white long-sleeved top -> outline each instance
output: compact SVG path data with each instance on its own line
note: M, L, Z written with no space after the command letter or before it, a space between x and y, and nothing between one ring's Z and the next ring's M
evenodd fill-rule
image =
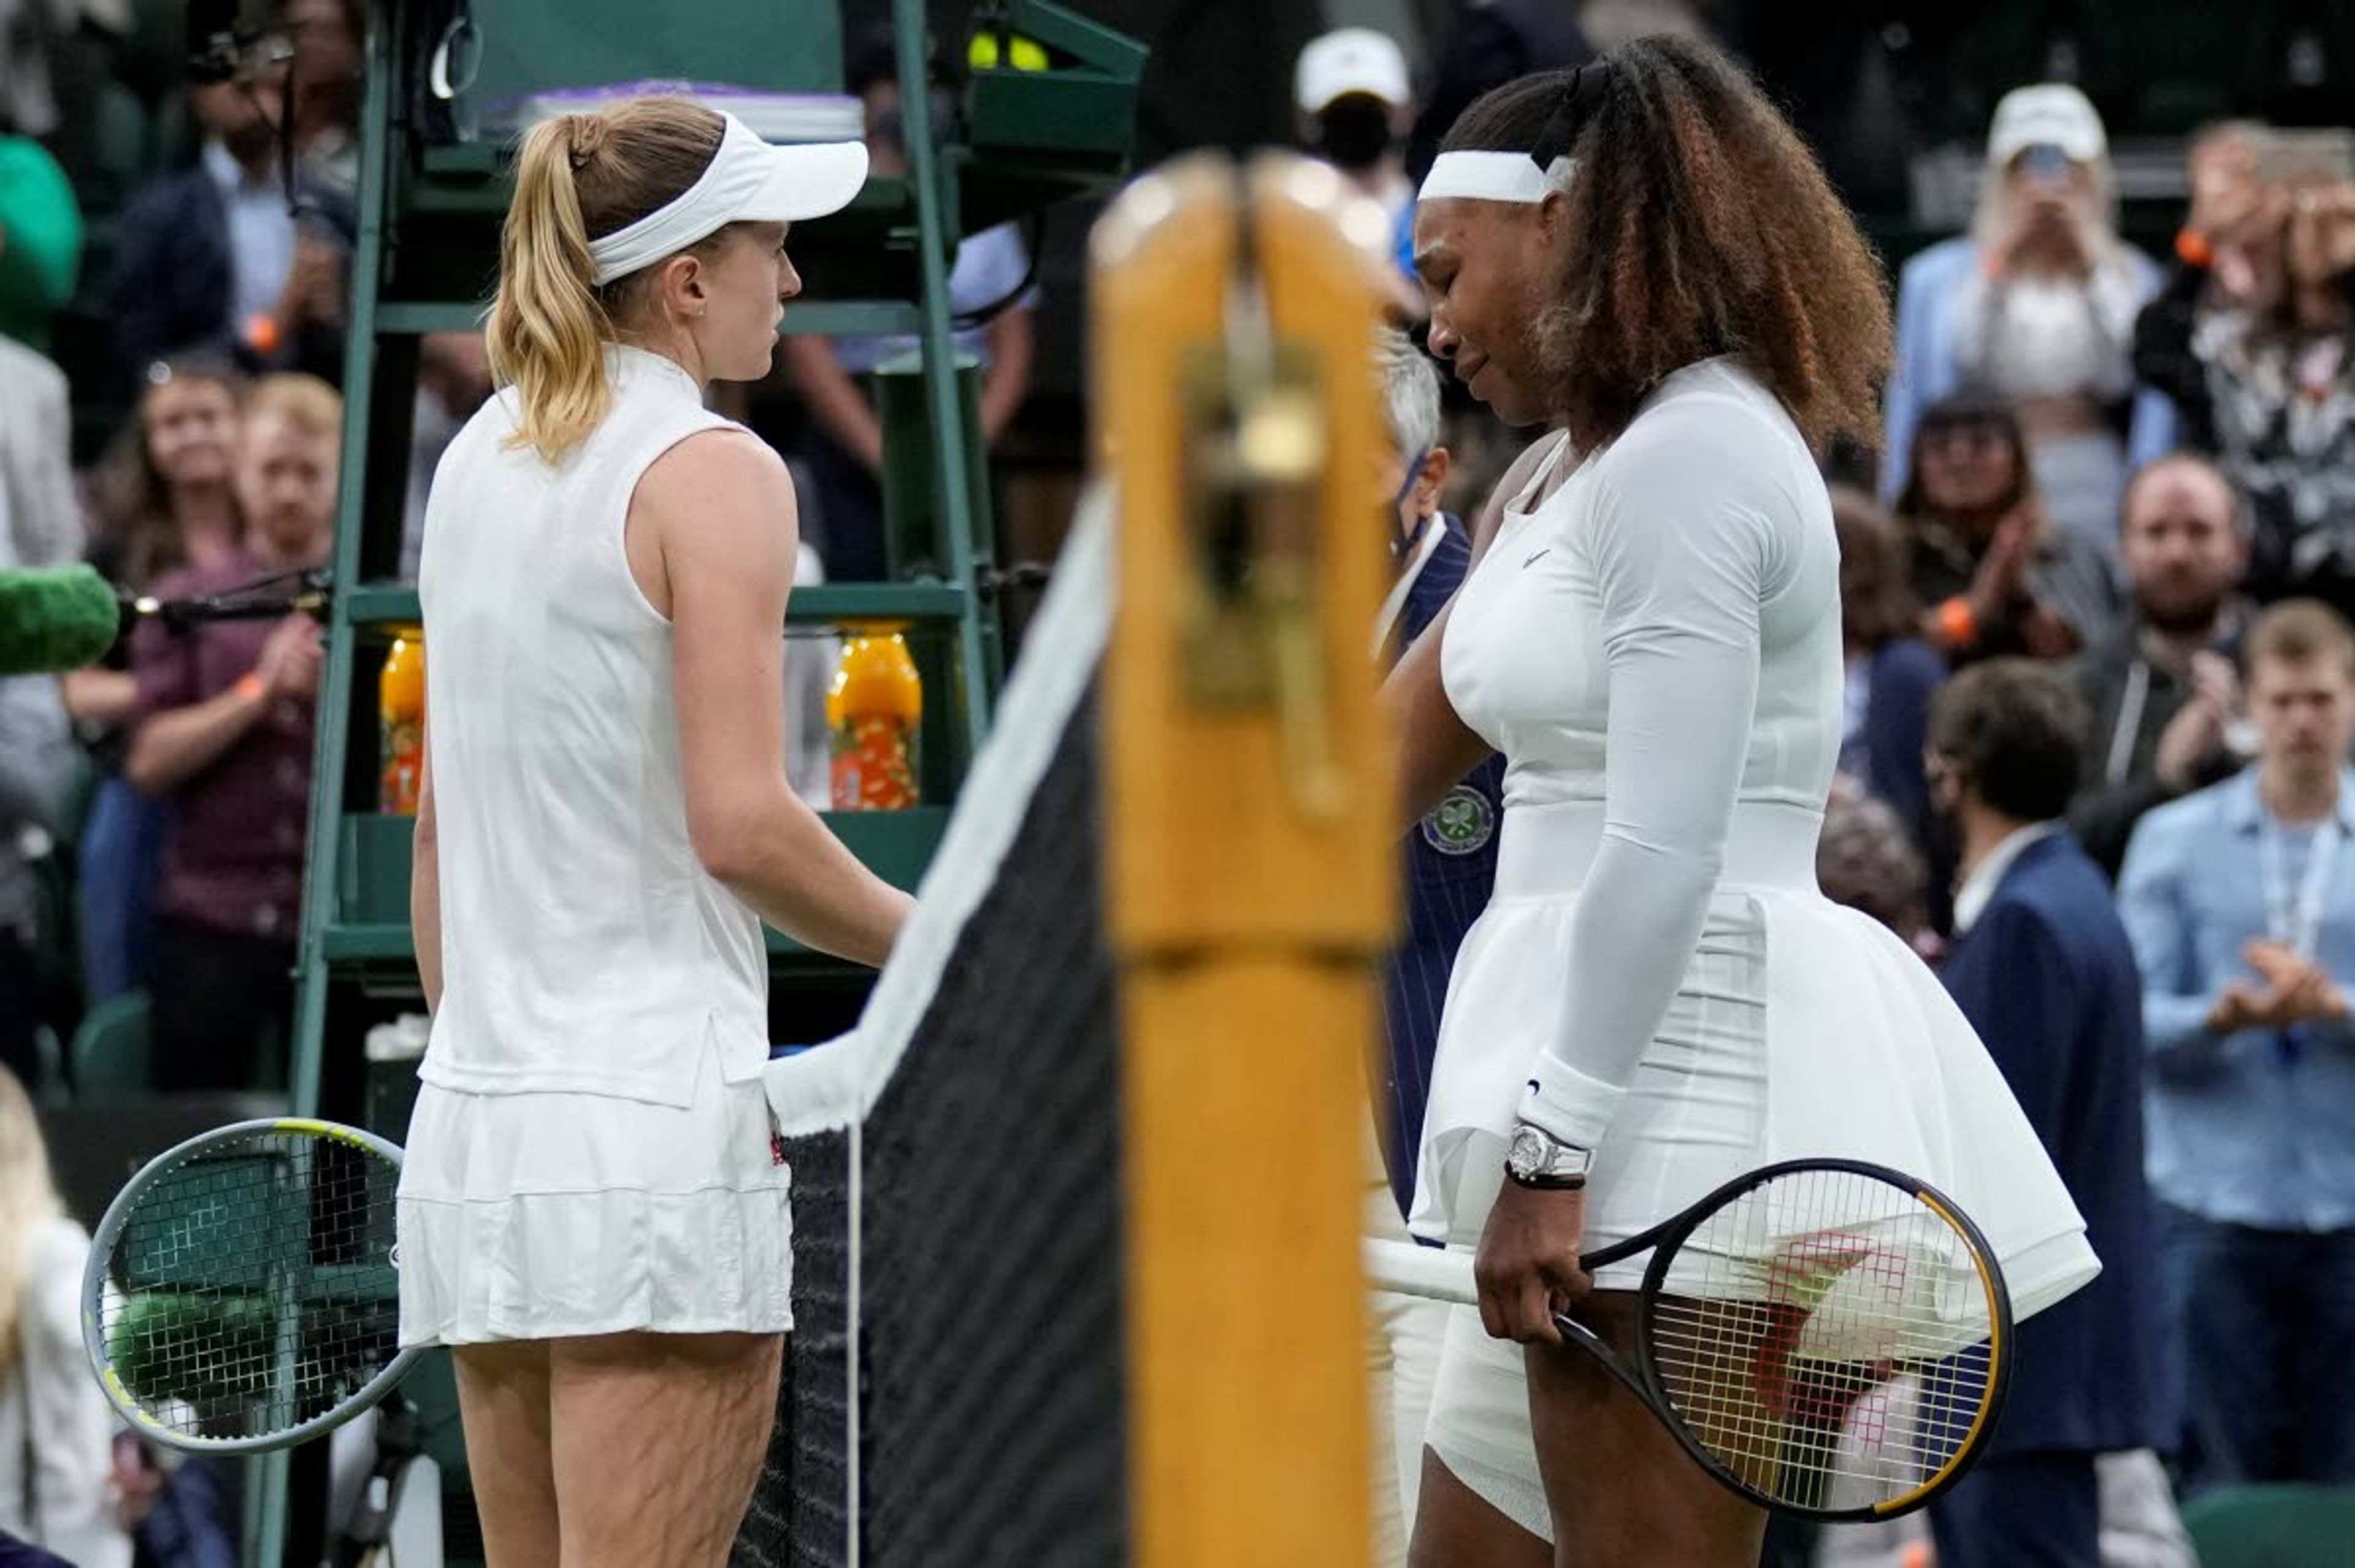
M1597 1152L1588 1194L1588 1241L1600 1244L1633 1235L1747 1170L1782 1159L1846 1157L1903 1169L1947 1193L1977 1221L2005 1268L2017 1318L2060 1299L2098 1272L2080 1215L1987 1050L1917 955L1870 917L1823 898L1814 859L1844 723L1838 550L1827 491L1796 425L1774 397L1740 363L1721 358L1668 376L1619 437L1593 453L1532 509L1511 511L1459 596L1442 652L1446 692L1460 716L1508 758L1496 897L1465 942L1452 979L1422 1137L1413 1231L1464 1246L1479 1238L1516 1115ZM1966 1313L1950 1325L1963 1343L1985 1327Z
M1841 653L1837 546L1824 485L1798 431L1773 395L1735 362L1720 358L1672 374L1622 435L1583 464L1534 512L1511 516L1462 595L1447 629L1443 671L1450 701L1465 722L1507 756L1506 809L1599 801L1607 815L1572 920L1562 983L1574 1001L1540 1060L1520 1111L1525 1118L1582 1147L1597 1144L1689 964L1725 855L1737 803L1775 802L1821 811L1841 736Z

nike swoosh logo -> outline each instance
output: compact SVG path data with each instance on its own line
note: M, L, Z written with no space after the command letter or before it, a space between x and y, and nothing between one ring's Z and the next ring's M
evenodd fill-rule
M1525 570L1545 556L1550 553L1550 547L1540 550L1526 559L1523 564Z

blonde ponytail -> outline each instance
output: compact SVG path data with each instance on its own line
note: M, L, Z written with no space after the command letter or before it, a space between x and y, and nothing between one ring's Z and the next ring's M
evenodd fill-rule
M521 419L511 443L532 446L547 463L557 464L602 421L612 397L603 356L613 331L596 290L586 227L574 177L575 163L594 156L606 131L600 115L567 114L540 123L527 134L518 155L514 198L503 229L501 279L486 331L487 357L496 379L517 389Z
M725 123L716 112L681 97L652 96L622 101L598 111L556 116L528 131L518 153L514 196L503 231L501 280L485 334L493 376L519 393L520 421L511 444L530 446L550 464L559 463L598 427L611 402L603 347L617 339L616 320L639 308L630 290L653 266L599 288L590 250L591 238L612 234L677 199L699 178L719 148ZM716 236L687 249L699 252L721 241Z

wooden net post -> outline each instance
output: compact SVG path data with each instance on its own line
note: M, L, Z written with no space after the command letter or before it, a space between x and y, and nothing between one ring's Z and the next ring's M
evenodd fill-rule
M1366 1054L1380 1029L1375 965L1394 935L1397 901L1390 746L1378 720L1369 636L1388 577L1378 489L1382 435L1370 361L1386 221L1327 167L1271 155L1241 171L1212 156L1181 162L1131 187L1101 223L1093 242L1095 392L1105 464L1118 484L1118 606L1105 682L1106 890L1123 979L1134 1542L1144 1568L1228 1568L1365 1562L1369 1532L1364 1298L1358 1244L1365 1178Z

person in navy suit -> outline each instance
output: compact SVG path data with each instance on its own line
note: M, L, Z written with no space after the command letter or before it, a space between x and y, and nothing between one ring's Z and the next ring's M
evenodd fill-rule
M2078 783L2085 721L2079 697L2062 673L2028 660L1998 658L1957 674L1933 701L1928 739L1931 791L1960 844L1962 881L1955 901L1955 942L1942 976L2042 1138L2081 1211L2104 1271L2088 1287L2019 1327L2010 1392L1987 1455L1933 1512L1941 1568L2100 1568L2097 1457L2169 1443L2158 1282L2144 1172L2142 997L2137 966L2104 875L2061 822Z
M1412 1203L1418 1147L1443 1005L1457 949L1489 900L1495 873L1497 831L1501 820L1503 759L1497 754L1463 779L1409 837L1406 847L1406 930L1388 965L1384 1008L1389 1051L1384 1076L1390 1108L1382 1136L1386 1164L1401 1217ZM1440 443L1440 387L1433 364L1403 333L1385 331L1377 351L1388 424L1396 448L1391 475L1395 515L1391 546L1397 573L1376 628L1376 645L1386 665L1423 635L1460 586L1471 563L1471 544L1465 525L1438 507L1449 470L1449 453Z
M1444 1005L1457 949L1490 898L1502 808L1503 758L1493 755L1456 785L1408 837L1404 847L1405 923L1387 966L1384 991L1385 1050L1374 1067L1378 1130L1388 1188L1370 1194L1369 1232L1401 1240L1415 1185L1415 1163ZM1470 539L1461 522L1439 509L1451 456L1440 443L1441 389L1434 364L1402 333L1386 329L1376 345L1375 366L1391 444L1385 483L1394 505L1387 519L1396 575L1373 632L1376 654L1391 662L1430 627L1466 575L1471 560ZM1445 1304L1386 1293L1373 1301L1377 1369L1391 1418L1400 1551L1412 1523L1421 1471L1423 1424L1447 1313ZM1378 1513L1378 1531L1390 1521L1386 1509Z

